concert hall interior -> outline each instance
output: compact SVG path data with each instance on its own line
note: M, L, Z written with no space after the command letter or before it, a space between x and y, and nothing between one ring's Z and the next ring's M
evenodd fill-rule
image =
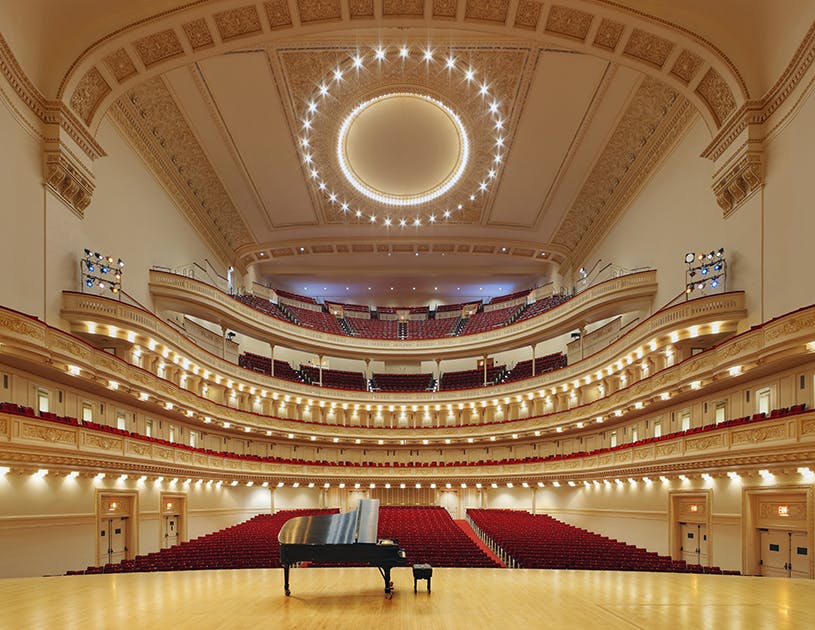
M135 621L214 627L274 621L295 627L374 623L490 626L543 621L554 627L815 626L815 273L815 207L808 189L815 134L815 3L809 0L123 0L0 2L0 214L4 228L0 290L0 598L9 603L0 625L109 627ZM431 564L433 579L411 593L412 564ZM365 542L347 513L367 499ZM281 530L296 531L299 550L277 541Z

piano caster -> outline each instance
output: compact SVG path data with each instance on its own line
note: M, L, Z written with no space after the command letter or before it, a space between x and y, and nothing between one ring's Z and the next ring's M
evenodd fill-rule
M288 597L290 596L291 592L290 590L286 589L285 591L285 595Z

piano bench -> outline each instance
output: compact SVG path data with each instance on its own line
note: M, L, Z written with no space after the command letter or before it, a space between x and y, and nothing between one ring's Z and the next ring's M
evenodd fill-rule
M414 585L414 593L417 593L417 581L423 579L427 581L427 591L431 593L431 588L432 566L429 564L414 564L412 568L413 569Z

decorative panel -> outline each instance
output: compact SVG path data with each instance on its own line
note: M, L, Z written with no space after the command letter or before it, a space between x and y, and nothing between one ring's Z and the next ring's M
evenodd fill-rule
M135 48L141 59L143 64L147 67L164 60L183 54L183 49L181 43L173 29L168 29L137 40L134 44Z
M221 12L214 15L215 22L222 39L226 41L259 33L261 30L260 18L255 6L252 5Z

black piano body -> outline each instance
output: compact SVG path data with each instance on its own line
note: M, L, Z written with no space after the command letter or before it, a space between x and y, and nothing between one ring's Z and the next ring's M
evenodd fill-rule
M378 568L384 580L386 598L392 597L391 569L396 566L406 566L407 562L405 553L394 540L378 540L377 535L379 500L363 499L356 510L339 514L296 517L288 520L281 529L278 538L280 545L280 560L284 569L285 595L290 596L289 574L291 566L300 562L315 562L338 563L342 562L365 563Z

